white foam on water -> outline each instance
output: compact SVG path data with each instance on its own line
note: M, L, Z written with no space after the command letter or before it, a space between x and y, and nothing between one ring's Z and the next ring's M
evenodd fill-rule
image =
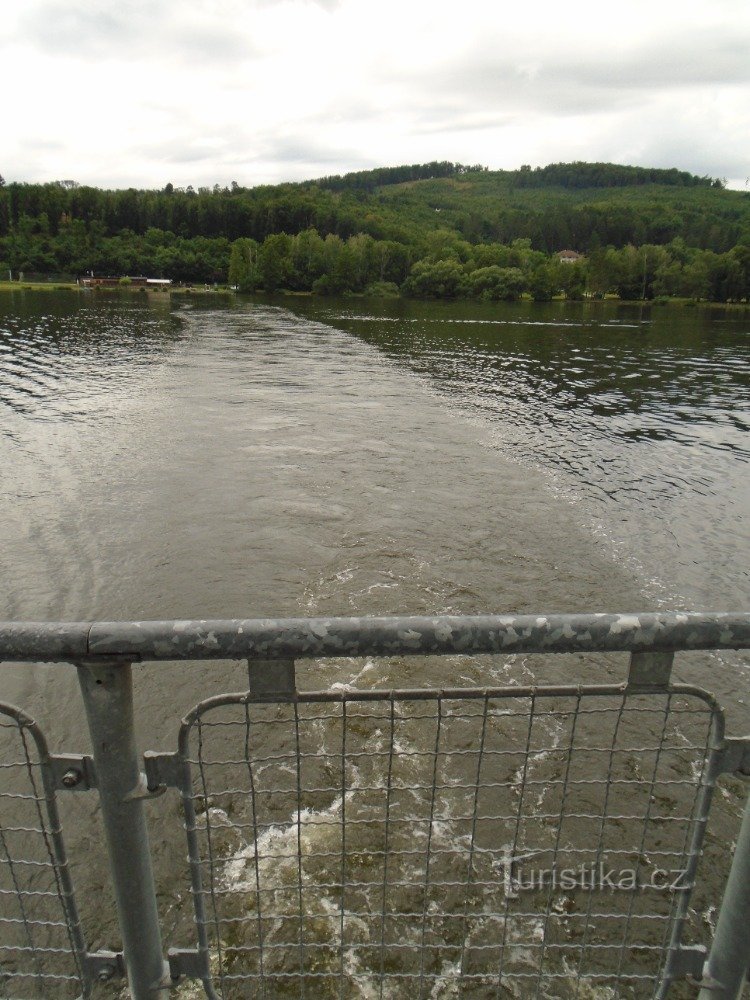
M444 962L439 973L440 978L434 983L429 995L430 1000L448 1000L448 998L456 997L460 995L460 974L461 972L460 963Z
M260 876L268 875L267 869L274 865L279 870L288 869L296 874L298 870L297 850L299 841L304 851L315 853L316 840L325 839L326 827L340 828L342 803L353 798L355 789L351 788L342 796L337 796L327 808L320 810L305 809L293 815L289 824L268 827L254 842L246 842L224 866L220 878L222 887L239 891L251 892L255 890L255 861L257 856ZM242 876L251 867L249 880Z
M446 821L440 820L432 820L432 825L431 844L433 849L440 848L455 850L459 845L463 845L467 851L470 849L472 839L470 831L464 834L458 834L450 820Z
M589 981L584 978L578 979L577 970L573 969L565 957L562 963L565 974L570 976L570 981L568 985L570 991L570 995L576 997L576 1000L614 1000L618 995L617 991L611 987ZM559 995L556 991L555 996Z

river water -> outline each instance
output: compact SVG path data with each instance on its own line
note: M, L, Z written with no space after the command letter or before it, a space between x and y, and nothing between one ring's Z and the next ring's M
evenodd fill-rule
M749 312L567 304L454 305L380 301L179 299L24 292L0 299L0 456L5 471L0 522L0 566L6 619L103 619L684 609L741 611L750 608L750 385ZM136 681L139 739L144 749L173 750L180 717L203 697L244 686L244 667L228 664L138 667ZM56 751L84 752L76 679L68 667L5 668L2 697L35 715ZM456 664L405 661L378 666L346 663L299 667L301 687L348 683L405 687L454 683ZM747 729L747 659L739 654L683 656L675 670L681 680L707 684L724 701L734 733ZM510 665L467 664L462 677L468 683L506 682L511 671L540 680L623 679L623 660L564 657L545 670L532 658ZM153 821L160 896L173 940L183 944L188 908L179 882L176 807ZM100 863L91 859L75 868L89 933L95 946L117 944L111 908L93 899L107 882ZM709 857L708 899L717 894L723 857L740 809L739 793L731 789L722 800ZM96 807L84 795L66 813L72 858L96 845Z

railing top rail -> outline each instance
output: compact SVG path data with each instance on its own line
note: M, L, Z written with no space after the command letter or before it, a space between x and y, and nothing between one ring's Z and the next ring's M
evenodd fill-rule
M57 623L0 622L0 661L78 661L93 657L119 656L141 661L213 659L296 659L339 656L546 653L601 651L646 651L750 648L750 613L707 613L668 612L635 614L559 614L410 617L358 617Z

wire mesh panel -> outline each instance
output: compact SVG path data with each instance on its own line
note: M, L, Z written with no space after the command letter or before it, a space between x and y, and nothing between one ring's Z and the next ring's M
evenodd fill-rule
M89 995L83 972L82 960L84 946L63 845L46 745L42 734L33 721L13 706L0 704L0 906L0 998L78 997Z
M710 695L680 686L644 696L613 686L592 688L516 688L475 691L350 692L300 693L290 702L259 703L247 695L230 695L199 705L184 724L180 744L191 778L183 793L201 943L209 952L213 987L223 997L529 997L651 996L664 986L690 894L710 798L712 752L724 723Z

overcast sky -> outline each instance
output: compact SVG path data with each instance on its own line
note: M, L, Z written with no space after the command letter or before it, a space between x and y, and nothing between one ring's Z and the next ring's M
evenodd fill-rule
M377 166L445 159L502 168L578 159L678 168L728 179L730 186L745 189L750 169L750 3L746 0L629 0L623 3L564 1L505 4L497 0L27 0L4 4L0 21L0 82L2 86L1 174L9 181L71 180L104 187L212 186L236 181L242 185L302 179Z

